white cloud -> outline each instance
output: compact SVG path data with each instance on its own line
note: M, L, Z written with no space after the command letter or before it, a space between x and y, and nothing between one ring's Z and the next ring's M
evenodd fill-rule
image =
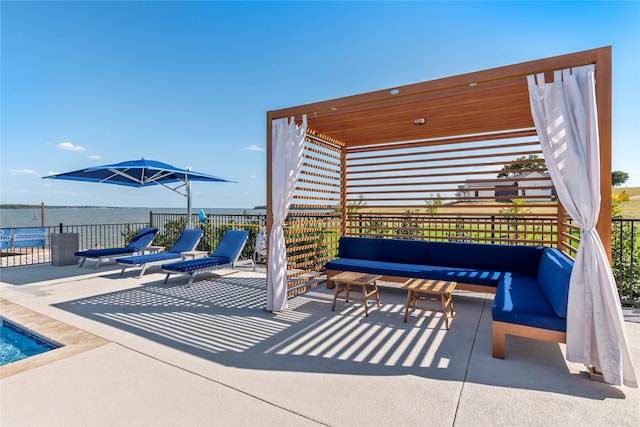
M29 169L19 169L21 170L15 169L11 169L7 171L9 172L8 173L12 175L31 174L37 174L37 172Z
M62 150L71 151L85 151L85 148L81 146L72 144L71 142L64 142L57 144L57 148Z
M248 177L251 179L255 179L258 177L256 175L252 175Z
M100 160L101 158L101 156L97 155L89 155L88 158L91 159L96 160Z
M258 146L254 144L252 144L242 149L242 151L264 151L264 149L263 148Z
M48 175L55 175L59 173L61 172L59 172L50 171L49 170Z

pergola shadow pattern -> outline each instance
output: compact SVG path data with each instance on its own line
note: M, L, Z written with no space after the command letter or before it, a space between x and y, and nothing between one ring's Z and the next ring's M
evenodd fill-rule
M462 382L470 380L501 386L540 389L537 372L564 376L580 385L568 391L565 383L550 382L543 385L543 390L555 393L578 395L596 399L624 397L617 389L604 384L591 384L581 376L570 374L557 344L544 343L533 345L524 340L513 346L513 359L497 360L490 356L490 300L471 294L455 295L455 314L450 331L445 329L442 314L419 311L411 315L407 323L402 322L405 294L396 289L383 289L382 294L383 306L374 309L365 318L362 305L357 303L340 303L335 312L331 312L332 292L322 288L291 298L288 309L275 315L263 310L266 288L265 278L228 277L218 276L198 281L192 288L156 282L130 289L59 303L56 307L222 365L250 369L375 376L404 375ZM469 372L476 363L491 365L505 374L498 376L485 375L481 372ZM522 381L522 365L526 364L532 382Z

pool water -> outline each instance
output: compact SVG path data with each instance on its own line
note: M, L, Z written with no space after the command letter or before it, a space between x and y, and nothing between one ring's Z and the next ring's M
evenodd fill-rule
M25 330L14 324L3 319L0 319L0 366L4 365L32 356L52 350L59 346L40 337L35 334Z

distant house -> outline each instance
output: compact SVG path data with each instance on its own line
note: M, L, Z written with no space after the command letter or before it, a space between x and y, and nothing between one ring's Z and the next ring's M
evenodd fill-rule
M535 171L522 174L515 177L503 178L504 181L496 182L497 181L485 182L470 180L458 186L458 191L455 195L462 201L497 201L508 202L514 199L537 196L535 201L552 201L556 199L556 194L549 176L545 173Z

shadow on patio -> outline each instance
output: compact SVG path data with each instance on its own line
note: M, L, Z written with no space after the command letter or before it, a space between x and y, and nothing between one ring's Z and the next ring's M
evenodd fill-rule
M607 384L591 381L583 373L571 373L558 344L513 337L507 339L507 358L502 360L491 357L491 299L479 294L460 292L454 294L455 317L449 331L445 330L442 314L418 311L404 324L402 319L406 295L398 289L382 288L381 293L382 306L371 311L369 317L364 317L361 304L338 302L335 313L331 311L332 291L322 286L289 300L289 309L275 315L263 310L266 291L266 278L233 273L219 276L210 275L198 281L190 288L183 288L184 278L171 279L165 286L160 280L129 289L58 303L55 307L225 366L249 369L370 376L413 376L448 381L470 382L500 387L536 390L600 400L611 398L624 399L626 395L621 390Z

